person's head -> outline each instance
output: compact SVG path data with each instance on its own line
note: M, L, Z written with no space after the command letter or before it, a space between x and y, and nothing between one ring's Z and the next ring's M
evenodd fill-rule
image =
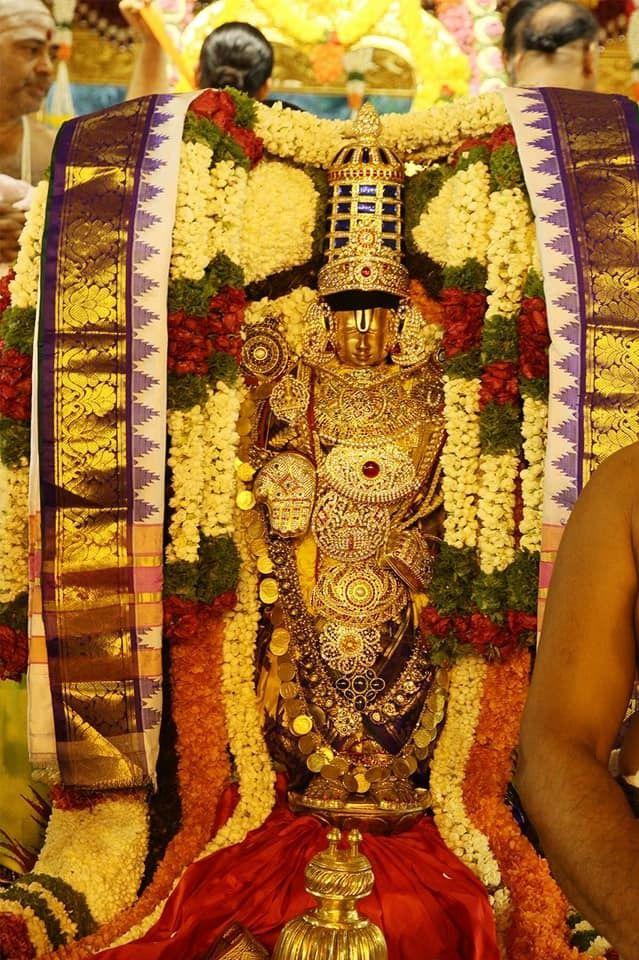
M578 89L594 89L597 81L598 65L598 22L590 11L574 0L519 0L510 10L506 18L503 43L505 61L511 84L523 86L551 86Z
M201 50L196 82L201 87L221 88L231 86L259 100L264 99L268 92L270 78L273 68L273 47L260 31L249 24L241 22L230 22L222 25L212 32L205 40Z
M54 78L56 55L54 21L46 5L38 0L0 0L0 116L5 118L22 116L39 110Z

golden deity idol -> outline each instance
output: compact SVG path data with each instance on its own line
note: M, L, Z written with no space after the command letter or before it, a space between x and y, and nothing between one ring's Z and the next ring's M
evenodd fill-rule
M363 110L356 126L356 138L339 153L330 168L325 263L319 275L319 298L307 312L301 355L292 355L277 317L255 326L246 339L242 362L252 382L255 418L246 476L256 475L238 501L256 514L248 523L259 558L263 612L259 684L273 756L290 774L293 806L313 810L336 822L388 827L411 819L427 806L427 766L445 710L447 676L433 666L417 625L420 603L429 583L432 544L437 538L441 501L439 460L444 437L441 380L435 343L419 310L408 300L408 274L403 263L403 165L379 140L379 121L373 111Z

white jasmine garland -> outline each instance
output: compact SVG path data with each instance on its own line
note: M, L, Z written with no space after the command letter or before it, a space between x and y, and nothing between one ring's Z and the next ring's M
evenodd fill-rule
M478 510L478 518L480 522L478 543L480 567L483 573L491 573L504 570L515 559L515 531L514 510L516 483L519 467L519 454L514 451L508 451L502 454L482 454L480 462L480 480Z
M542 526L543 483L548 419L548 406L545 400L525 396L523 403L523 417L522 432L524 440L523 449L526 465L521 474L522 486L523 514L520 524L520 547L533 552L541 550Z
M479 459L480 443L479 420L479 402L480 382L476 379L452 378L444 377L445 410L444 408L447 437L441 460L443 471L442 485L445 511L444 531L446 543L457 548L477 546L477 494L479 482Z
M85 896L89 910L98 924L104 923L135 901L144 870L148 836L148 811L145 797L115 794L110 798L98 801L91 808L64 810L54 806L46 831L45 842L33 872L57 876Z
M200 536L199 529L201 516L204 484L203 459L207 452L203 444L204 418L200 405L196 405L188 410L168 410L167 424L170 441L168 463L173 475L173 491L169 504L171 508L166 555L167 562L182 561L197 562Z
M445 725L436 748L430 770L430 786L435 822L445 843L491 891L501 886L500 870L491 850L487 837L472 824L465 806L463 792L467 761L472 747L480 709L483 684L487 669L486 662L472 654L452 666Z
M20 888L35 894L41 898L46 904L48 908L60 925L61 930L67 942L72 941L77 936L77 926L71 919L68 914L65 905L49 890L36 881L32 881L27 884L21 884Z
M247 284L307 262L312 255L314 230L317 213L318 195L311 177L303 171L280 162L264 160L251 171L248 182L247 197L242 236L243 243L240 263L244 270Z
M0 603L9 603L27 589L28 571L28 545L27 540L28 494L29 472L27 464L24 460L18 467L12 468L0 463L0 543L3 547L0 551Z
M219 381L215 390L208 388L208 398L205 406L202 439L202 461L201 465L203 484L201 515L201 528L204 535L212 537L233 533L233 524L236 488L235 461L239 439L236 428L242 399L241 390Z
M469 259L473 259L485 266L487 258L489 230L491 222L490 195L490 176L487 164L483 160L470 165L465 169L461 169L451 178L452 194L446 238L448 246L447 255L447 266L460 267Z
M11 302L13 307L26 308L33 308L37 306L40 275L40 263L49 181L42 181L35 187L30 209L26 216L26 221L20 239L20 248L14 269L15 276L10 286Z
M181 148L175 220L170 268L170 278L200 280L215 253L215 242L214 235L215 219L210 215L216 195L216 185L209 172L213 154L209 147L199 142L184 142Z
M492 216L492 223L489 233L487 286L489 293L487 315L492 316L499 315L509 317L518 311L527 275L532 262L533 252L531 245L531 214L528 202L522 189L517 187L493 192L490 198L490 209Z
M456 191L455 177L451 177L444 182L438 194L430 202L422 214L418 223L413 230L413 239L419 251L428 255L436 262L442 265L446 264L449 251L450 224L451 210Z

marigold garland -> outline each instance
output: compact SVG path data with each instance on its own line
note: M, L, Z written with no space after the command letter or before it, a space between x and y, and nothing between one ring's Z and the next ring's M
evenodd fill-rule
M463 791L466 804L473 820L487 835L505 881L512 894L512 908L507 934L508 960L528 960L532 957L574 958L575 954L565 940L566 901L551 877L547 862L539 857L526 839L503 801L512 772L512 759L527 691L530 668L530 652L522 650L505 662L492 664L487 667L475 740L468 761Z

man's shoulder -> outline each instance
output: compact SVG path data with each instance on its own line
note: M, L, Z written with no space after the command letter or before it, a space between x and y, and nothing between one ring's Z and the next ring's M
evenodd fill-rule
M603 509L610 515L614 512L636 517L639 522L639 442L634 442L615 452L601 462L593 472L581 496L581 510L593 511Z

